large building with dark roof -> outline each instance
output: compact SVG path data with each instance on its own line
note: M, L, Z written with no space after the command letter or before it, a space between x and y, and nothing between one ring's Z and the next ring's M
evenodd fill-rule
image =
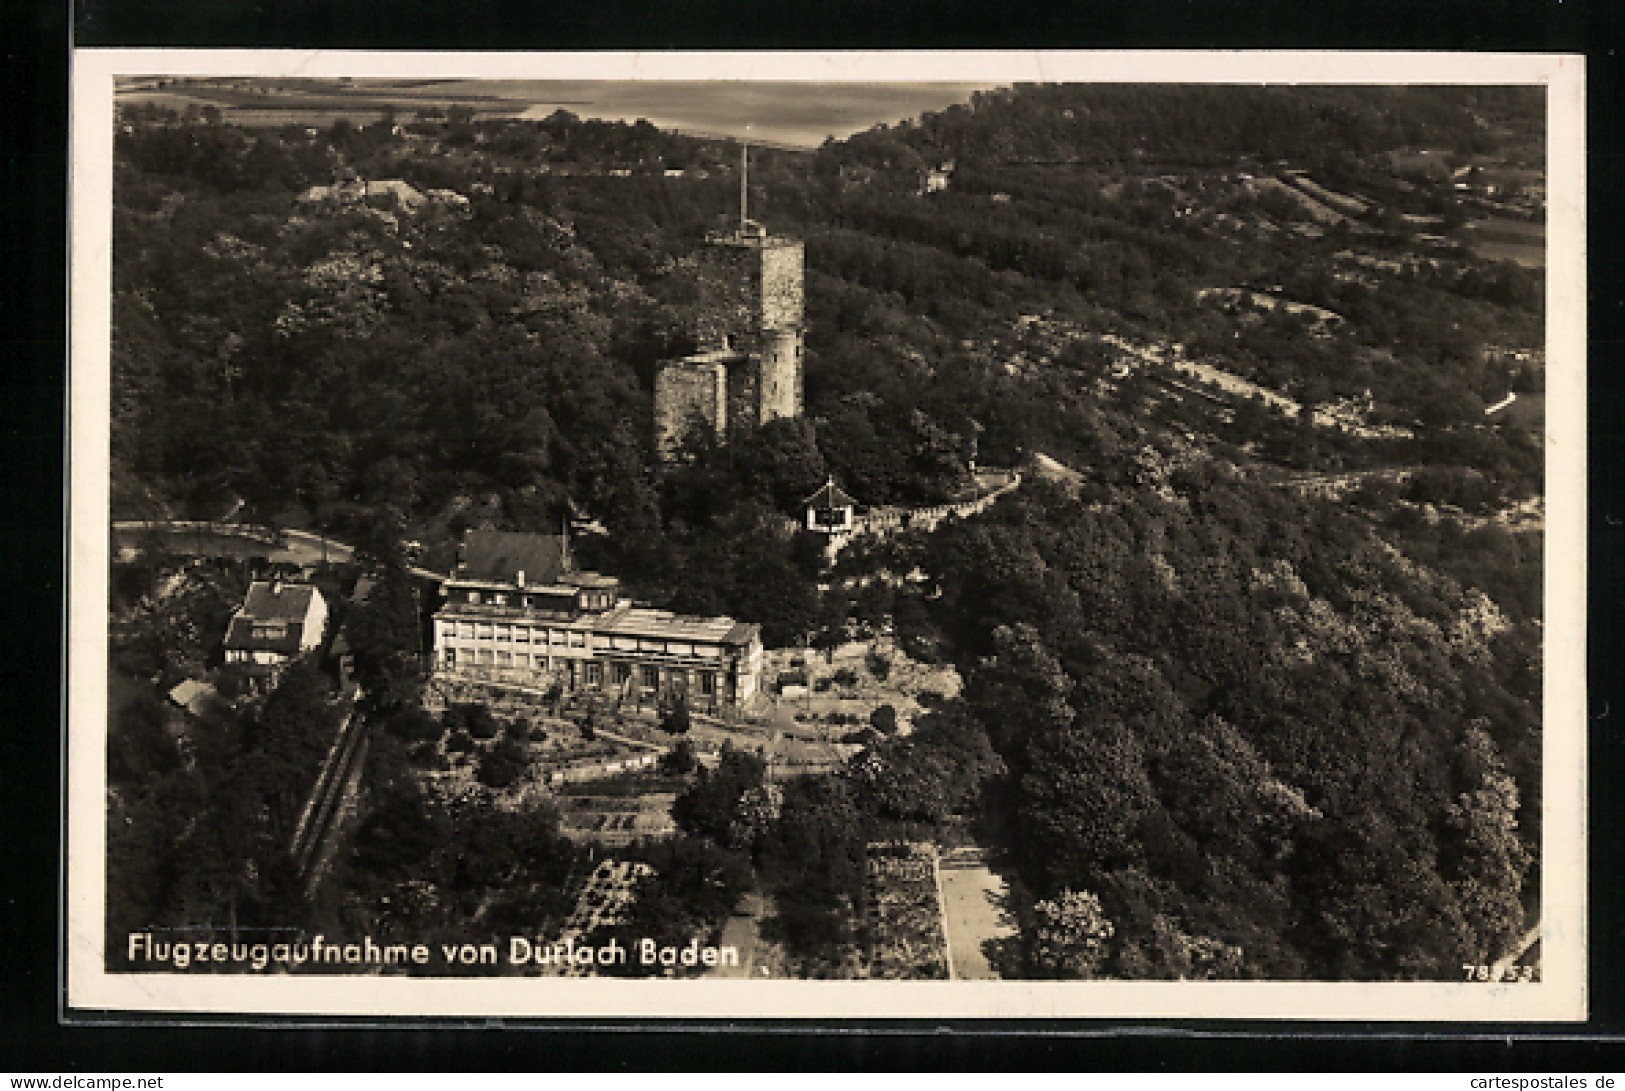
M757 692L762 655L759 627L724 617L691 617L638 605L621 596L618 579L575 568L566 537L471 529L465 533L459 561L444 583L444 602L433 618L435 674L444 680L483 681L601 693L643 704L682 693L697 710L720 710L745 704Z

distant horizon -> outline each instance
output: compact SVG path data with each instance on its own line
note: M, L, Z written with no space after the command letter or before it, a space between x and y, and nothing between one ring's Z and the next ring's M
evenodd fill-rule
M520 118L541 119L561 108L584 119L633 123L642 119L664 130L700 138L744 140L790 148L815 149L829 139L841 140L880 124L893 124L970 100L975 92L1005 85L973 82L815 82L723 80L670 80L358 79L343 85L331 78L312 78L309 83L331 111L333 98L355 98L357 111L377 111L388 105L408 112L415 107L457 100L489 113L499 103ZM154 92L150 82L162 76L141 79L145 86L121 88L115 97L149 98L185 92L178 88ZM230 76L171 77L200 88L237 79ZM291 91L301 81L243 76L244 81L272 83ZM221 103L236 122L252 109ZM298 109L298 93L290 95L289 109Z
M594 85L575 84L567 96L581 105L562 107L582 117L633 122L643 119L663 129L699 137L744 140L812 149L832 138L839 140L881 124L892 124L959 103L967 103L974 92L999 86L994 84L947 83L941 84L820 84L721 80L698 82L610 82Z

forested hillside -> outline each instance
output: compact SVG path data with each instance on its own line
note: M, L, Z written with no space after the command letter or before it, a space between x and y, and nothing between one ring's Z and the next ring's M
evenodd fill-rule
M1545 117L1540 95L1524 87L1438 88L1414 86L1310 87L1072 84L1030 85L977 93L970 103L865 132L845 142L844 149L871 162L885 164L899 144L926 158L945 155L970 161L1075 160L1093 165L1117 165L1144 157L1171 164L1231 168L1245 161L1286 160L1311 168L1332 160L1352 161L1401 148L1439 147L1462 155L1502 150L1506 142L1474 118L1481 112L1510 127L1520 138L1538 140Z
M1511 624L1485 595L1415 566L1344 512L1246 488L1223 472L1176 474L1166 490L1132 490L1104 510L1053 492L1003 506L998 519L939 535L927 561L942 593L934 609L970 675L967 697L1011 771L1000 801L1023 876L1045 898L1067 890L1097 893L1119 936L1108 974L1390 978L1436 975L1457 965L1493 960L1524 926L1524 874L1539 832L1539 629Z

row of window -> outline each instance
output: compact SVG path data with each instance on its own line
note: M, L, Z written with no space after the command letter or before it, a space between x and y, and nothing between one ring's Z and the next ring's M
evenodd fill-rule
M443 622L442 636L469 641L490 641L503 644L580 648L588 647L587 634L578 630L550 630L519 625L463 621L459 622ZM722 655L718 646L657 639L595 635L590 646L597 648L699 657L715 659Z
M505 643L549 645L560 647L582 648L586 646L586 633L576 630L548 630L502 624L460 622L455 624L446 623L444 629L446 635L468 640L492 640Z
M569 601L557 595L533 594L523 594L511 592L469 590L466 594L466 601L472 604L507 605L555 609L568 607ZM597 591L582 592L576 600L581 609L592 611L609 610L614 604L613 592Z
M475 650L446 647L443 654L443 662L448 667L466 665L509 667L523 669L547 669L550 664L550 657L545 654L531 655L527 653L514 653L504 650L479 649Z
M447 667L476 666L524 670L530 669L543 670L549 667L548 656L487 649L461 650L448 646L444 651L443 663ZM695 671L692 678L702 696L712 696L716 693L717 673L710 671ZM590 687L602 687L605 682L605 664L587 661L584 665L584 683ZM611 683L617 688L624 687L632 680L633 668L629 663L609 664ZM638 668L639 684L645 689L659 689L661 684L660 668L646 665ZM685 685L689 680L689 672L668 668L668 684Z

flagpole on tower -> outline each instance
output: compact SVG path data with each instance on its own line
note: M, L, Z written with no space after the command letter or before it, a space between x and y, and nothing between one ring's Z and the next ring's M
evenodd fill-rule
M741 184L740 197L740 231L742 235L746 233L748 220L748 136L742 146Z

